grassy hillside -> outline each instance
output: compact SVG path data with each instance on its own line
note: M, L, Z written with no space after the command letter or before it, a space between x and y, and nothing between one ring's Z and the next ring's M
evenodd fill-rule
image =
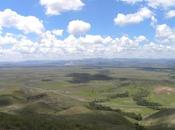
M145 126L149 127L146 129L151 130L173 130L175 127L175 110L174 108L172 109L163 109L158 112L155 113L144 119L143 122L145 125Z
M48 66L41 67L23 67L0 68L0 128L9 129L33 129L39 130L40 129L57 129L65 130L70 129L77 130L92 130L112 130L110 129L119 130L142 130L146 129L150 130L165 129L171 129L175 128L174 115L174 109L175 105L174 101L175 97L175 77L174 79L175 70L166 68L153 69L143 68L131 68L99 67L86 67L82 66L62 67L46 67Z
M130 130L135 130L135 126L130 122L124 118L122 116L112 112L98 111L93 111L95 112L90 112L82 114L65 115L61 114L60 116L40 115L36 114L37 113L29 114L25 114L11 115L3 113L0 113L0 118L1 122L0 123L1 129L12 129L16 130L20 129L25 130L44 130L42 129L48 130L52 129L53 130L71 130L69 129L76 130L82 130L80 129L87 130L107 130L111 129Z

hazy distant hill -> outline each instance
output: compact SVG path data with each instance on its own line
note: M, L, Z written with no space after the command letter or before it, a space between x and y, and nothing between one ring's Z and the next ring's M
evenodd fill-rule
M145 68L175 68L175 59L85 59L83 60L69 60L51 61L33 61L15 62L2 62L0 63L0 67L19 67L23 66L21 67L29 66L27 67L38 66L81 66L92 67L90 66L97 67L101 67L99 66L106 67L104 66L111 67L131 67L136 68L134 67Z

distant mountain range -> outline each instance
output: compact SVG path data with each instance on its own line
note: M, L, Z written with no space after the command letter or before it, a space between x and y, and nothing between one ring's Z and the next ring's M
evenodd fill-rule
M52 61L32 61L14 62L0 62L0 67L37 67L41 66L45 67L49 66L53 67L54 66L75 66L94 67L124 67L129 68L127 67L136 68L175 68L175 59L85 59L83 60L70 60Z

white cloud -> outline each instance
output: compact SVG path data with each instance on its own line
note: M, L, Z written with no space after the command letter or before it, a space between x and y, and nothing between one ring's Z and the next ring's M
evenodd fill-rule
M46 14L49 15L58 15L62 13L63 12L69 11L73 11L80 10L84 5L84 3L80 0L40 0L40 4L45 7L46 11Z
M42 21L37 18L33 16L22 16L18 14L14 11L13 11L10 9L5 9L4 11L0 11L0 27L1 29L7 27L5 28L9 28L12 27L24 32L25 33L35 33L39 34L40 33L44 30L44 25L43 27Z
M133 4L144 1L142 0L118 0L121 1L125 2L129 4Z
M9 34L5 34L0 38L5 38L4 43L8 43L9 41L13 41L10 48L5 48L1 43L0 46L0 58L2 57L9 56L9 57L13 55L14 59L18 58L27 60L42 59L53 59L51 60L64 59L91 58L104 57L106 58L115 57L119 54L124 51L131 50L137 48L146 38L143 36L136 37L133 39L128 38L127 36L123 36L119 38L113 38L109 36L103 37L105 36L97 35L87 35L79 37L75 37L74 35L70 35L64 39L62 40L61 40L52 33L52 31L47 31L41 35L41 39L36 41L33 41L28 38L24 36L16 36L15 38L13 34L13 39L11 39L12 36L8 38L5 37Z
M175 0L144 0L148 2L148 5L154 8L162 7L166 9L167 8L171 7L175 7Z
M34 42L29 39L25 38L20 38L22 39L19 39L17 44L14 44L14 45L11 50L13 51L13 54L15 52L19 54L20 53L21 54L25 54L23 55L27 54L31 54L35 55L35 53L38 48L37 47L37 43Z
M172 28L165 24L160 25L156 25L156 41L152 42L150 41L143 35L138 36L131 38L127 36L117 37L113 38L109 36L95 35L86 35L77 37L77 36L71 34L63 39L61 39L54 34L52 29L45 32L41 33L39 39L35 40L32 40L28 37L24 35L17 35L9 33L2 33L0 36L0 57L1 61L4 60L10 60L8 59L15 60L15 59L22 60L51 60L72 59L95 58L151 58L165 58L168 56L172 57L175 52L175 29Z
M133 4L141 2L144 2L149 6L153 8L163 7L165 9L172 7L175 7L175 6L174 2L175 4L175 0L119 0L117 1L122 1L129 4Z
M104 39L101 35L85 35L87 36L83 37L80 38L83 43L94 44L95 43L96 44L101 43L99 44L103 43Z
M17 39L16 38L13 34L8 33L4 35L0 35L0 46L5 45L12 45L17 43Z
M142 8L137 12L132 14L128 14L124 15L126 14L119 13L115 19L114 20L115 24L120 25L134 24L139 23L145 20L145 19L152 18L153 14L152 11L145 7L143 8Z
M157 25L158 21L155 17L156 16L152 16L151 19L151 26L155 27Z
M59 29L56 29L52 30L52 33L57 36L62 36L64 31L65 30Z
M166 44L174 44L175 46L174 42L175 44L175 29L172 28L165 24L160 24L162 25L157 25L156 30L156 36L158 39L159 43Z
M148 41L146 37L142 35L141 36L135 37L136 44L137 43L143 43Z
M4 48L4 46L0 44L0 56L1 60L9 60L12 56L11 61L16 59L21 60L51 60L72 59L95 58L101 57L102 58L148 58L152 57L153 58L157 58L161 57L165 58L168 56L172 57L175 52L175 46L160 43L160 42L155 43L150 41L143 35L132 38L125 36L113 38L109 36L93 35L87 35L79 37L75 37L74 35L70 35L64 39L62 41L51 32L53 31L47 31L44 33L42 33L41 40L33 41L28 38L24 36L18 36L14 37L15 35L4 34L0 37L5 37L8 35L14 38L12 41L15 41L10 48ZM159 32L157 36L158 40L160 38L164 39L168 38ZM160 31L165 30L160 28L166 28L166 25L161 25L156 27L158 27ZM174 32L170 33L172 30L165 29L171 36Z
M169 10L171 11L167 12L166 16L167 18L171 18L175 17L175 10Z
M91 24L80 20L72 20L74 21L70 21L68 25L67 29L70 34L76 35L80 35L84 34L90 30L91 28Z

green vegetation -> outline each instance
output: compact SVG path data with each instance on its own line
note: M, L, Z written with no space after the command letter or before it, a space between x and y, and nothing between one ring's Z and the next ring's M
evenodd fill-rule
M162 105L161 104L153 102L151 102L145 99L145 98L149 96L149 91L145 89L141 88L143 89L141 89L137 92L136 93L133 98L133 99L136 103L137 105L144 106L149 107L147 108L158 109L159 110L161 108L158 108Z
M0 68L0 129L25 130L95 130L171 130L175 129L175 101L174 103L175 95L175 81L174 77L175 70L171 69L147 68L126 68L104 67L95 67L73 66L71 67L22 67Z

